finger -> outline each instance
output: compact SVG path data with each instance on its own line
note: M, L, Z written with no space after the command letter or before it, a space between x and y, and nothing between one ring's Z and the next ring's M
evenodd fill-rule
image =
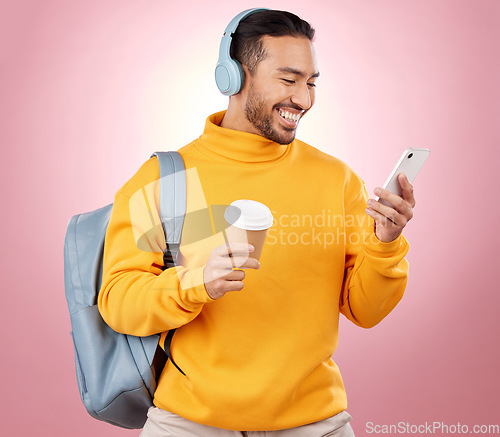
M231 260L233 267L238 268L245 268L247 263L250 262L251 258L247 255L245 256L240 255L236 256L231 256L230 260Z
M384 200L391 204L393 209L397 209L403 207L403 204L404 200L399 196L385 189L378 187L374 190L374 192L379 198L380 199Z
M256 259L249 256L246 254L244 255L239 255L235 256L231 255L227 257L220 257L219 260L218 265L225 269L241 268L244 269L260 269L260 262Z
M388 217L394 217L397 213L397 211L392 207L384 204L379 201L373 199L369 199L367 203L368 207L381 214Z
M236 269L234 269L232 270L224 276L225 281L226 280L235 281L243 281L243 280L245 277L245 272L242 270Z
M379 196L379 198L384 200L390 203L395 210L406 217L411 218L412 213L411 212L411 208L408 202L407 202L401 197L389 191L379 187L374 190L375 194Z
M250 244L246 243L241 243L231 242L230 244L226 244L219 246L214 249L214 253L219 256L240 256L238 255L248 256L249 253L254 251L254 247Z
M248 269L248 268L253 269L259 269L261 265L260 266L260 262L256 259L251 257L248 257L240 267Z
M407 177L402 173L401 172L398 176L398 180L403 191L403 199L409 203L412 208L414 208L416 203L415 201L414 194L414 190L413 186L409 181Z
M400 227L394 220L369 207L367 207L365 211L369 216L373 218L378 225L382 226L389 227L393 226ZM394 211L391 207L390 209Z
M244 287L244 282L242 281L226 281L223 287L226 292L237 291L241 291Z
M230 280L226 281L227 280L223 280L218 284L217 289L218 294L222 295L228 292L235 291L240 291L243 289L244 285L243 281Z
M254 247L252 245L245 243L229 243L228 248L228 256L235 258L238 257L248 258L249 254L254 251Z
M216 290L219 292L227 292L227 286L226 282L242 282L245 276L245 272L241 270L233 270L233 268L227 269L217 268L212 270L211 271L210 276L206 282L211 284L211 288Z
M218 278L223 277L232 271L236 267L233 258L228 256L217 256L209 260L210 267L214 274Z
M373 199L369 199L367 204L368 208L387 218L393 223L398 224L402 224L402 220L400 219L401 213L400 215L398 211L391 207L381 203Z

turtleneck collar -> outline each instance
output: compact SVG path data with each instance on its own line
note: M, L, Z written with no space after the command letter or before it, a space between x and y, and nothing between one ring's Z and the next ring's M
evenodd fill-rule
M266 138L258 135L246 132L220 127L225 111L213 114L207 118L204 131L197 142L197 146L203 149L211 155L226 160L252 163L275 161L283 157L293 144L285 145L281 145Z

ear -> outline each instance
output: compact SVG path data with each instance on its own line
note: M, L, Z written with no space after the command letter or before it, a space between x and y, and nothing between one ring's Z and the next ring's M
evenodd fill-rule
M246 65L242 65L242 67L244 74L244 81L243 86L239 94L246 94L248 88L251 81L251 75Z

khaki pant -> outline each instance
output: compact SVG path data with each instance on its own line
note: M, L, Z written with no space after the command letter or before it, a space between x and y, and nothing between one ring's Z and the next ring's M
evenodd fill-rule
M148 412L148 418L142 431L139 437L354 437L354 433L349 422L352 417L345 411L344 411L330 418L317 422L295 428L275 431L233 431L207 426L192 422L179 416L156 407L151 407Z

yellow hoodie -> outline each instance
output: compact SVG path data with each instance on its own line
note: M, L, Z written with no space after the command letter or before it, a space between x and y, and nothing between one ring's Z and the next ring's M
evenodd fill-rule
M162 271L165 242L159 218L159 170L156 158L148 160L117 193L105 243L103 280L98 306L104 319L115 331L142 336L177 328L171 347L172 357L186 375L182 375L169 361L160 378L154 401L157 406L198 423L233 430L274 430L294 427L324 419L347 408L346 394L338 367L331 358L337 346L339 312L361 327L371 327L383 319L396 305L403 295L407 280L408 264L404 258L409 248L403 236L390 243L379 242L373 231L373 220L365 214L367 194L363 181L344 163L298 140L288 145L280 145L257 135L219 127L225 112L208 117L203 135L179 151L185 163L187 180L187 213L182 235L180 266ZM274 222L266 241L259 270L246 270L243 291L228 293L219 300L210 299L203 284L203 268L213 248L224 243L222 209L236 199L250 199L265 203L273 212Z

